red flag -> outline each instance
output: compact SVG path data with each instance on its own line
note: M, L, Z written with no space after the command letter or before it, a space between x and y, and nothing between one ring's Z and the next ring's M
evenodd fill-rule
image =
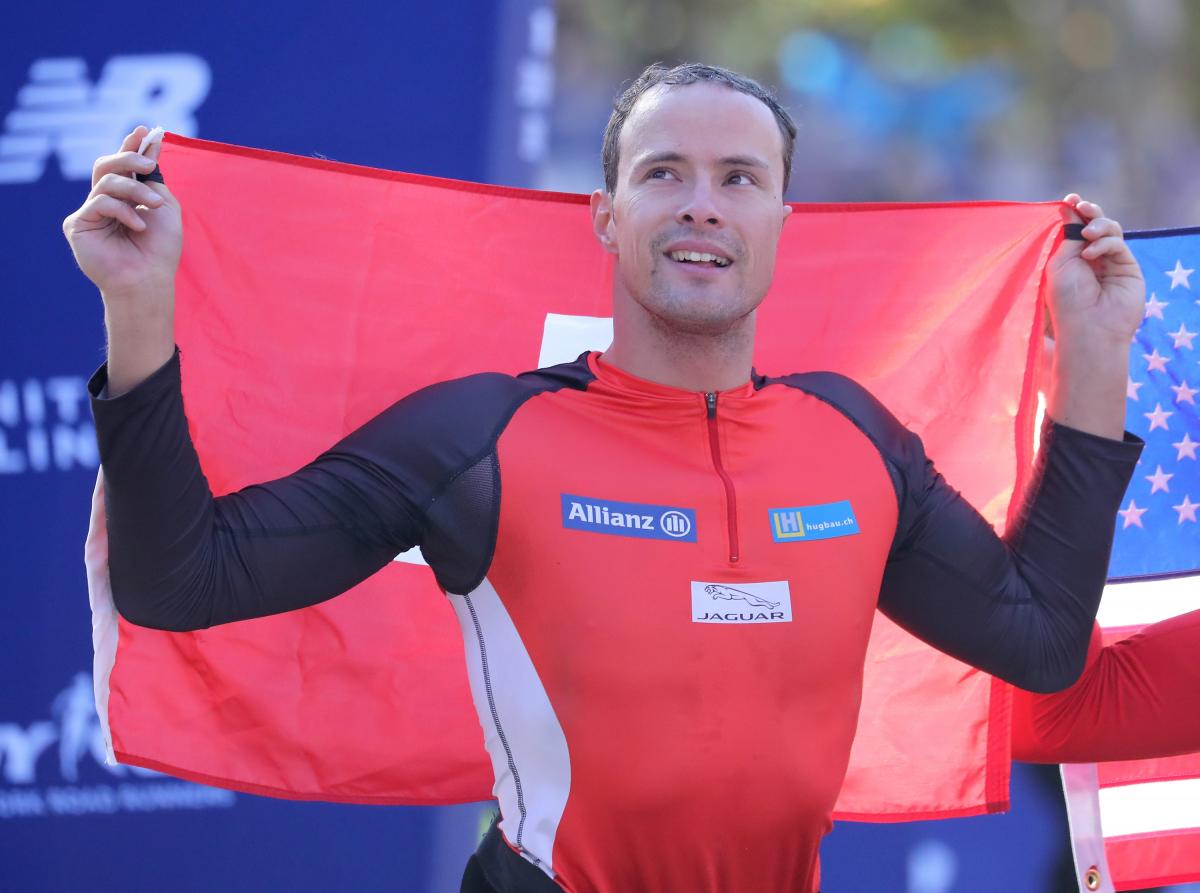
M185 405L205 473L217 494L288 473L400 397L431 382L483 370L516 372L606 346L604 319L610 315L611 265L592 235L584 196L518 190L395 173L170 136L159 163L183 207L185 244L176 287ZM492 776L470 697L458 624L427 567L399 560L340 598L301 611L188 634L141 629L116 618L107 599L101 499L88 551L97 645L96 698L117 760L235 789L290 798L382 803L444 803L488 798ZM843 372L863 383L919 434L944 475L1002 532L1030 465L1041 323L1038 298L1048 257L1061 236L1060 204L799 205L784 229L774 284L760 313L756 368L767 375L823 368ZM886 820L965 815L1006 808L1009 764L1007 687L926 647L878 616L867 659L863 710L838 816Z

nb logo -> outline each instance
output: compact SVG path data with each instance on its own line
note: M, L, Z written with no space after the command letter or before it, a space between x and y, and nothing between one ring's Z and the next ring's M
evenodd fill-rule
M685 537L692 531L692 524L688 516L680 512L674 510L663 513L660 519L662 531L673 537Z
M90 180L95 158L113 152L123 136L137 124L160 125L173 132L194 137L197 127L193 113L207 96L212 76L205 60L187 53L113 57L105 64L95 85L88 80L85 60L78 58L52 58L36 60L30 68L29 82L17 92L15 108L6 116L0 139L0 183L29 183L41 179L50 156L56 156L64 178Z

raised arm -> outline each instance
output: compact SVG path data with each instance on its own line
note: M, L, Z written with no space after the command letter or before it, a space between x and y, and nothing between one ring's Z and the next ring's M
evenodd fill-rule
M961 495L948 484L925 457L919 440L909 432L896 433L890 455L902 483L900 523L881 587L879 608L904 628L943 651L1025 689L1050 692L1070 685L1082 671L1092 626L1104 585L1117 511L1143 443L1131 435L1118 442L1060 425L1046 418L1038 461L1018 517L1003 540Z
M398 552L422 544L440 582L452 591L465 591L484 571L487 538L469 531L489 529L496 487L459 501L440 499L464 471L487 458L502 418L535 389L508 376L488 374L437 384L406 397L292 475L214 499L190 439L181 390L180 359L173 342L174 279L181 248L180 206L163 183L137 182L130 174L153 168L157 147L148 161L135 151L146 131L140 127L126 137L119 152L96 161L92 193L62 226L82 270L99 288L104 301L110 358L89 383L104 476L110 575L116 608L131 622L164 629L187 630L304 607L339 594L387 564Z
M190 438L180 390L179 356L176 352L161 368L131 390L114 398L105 398L106 369L99 370L89 384L105 480L110 576L115 604L125 618L140 625L183 631L305 607L346 591L421 539L419 503L429 485L403 463L406 429L416 421L401 402L292 475L213 500Z
M1028 690L1054 691L1072 683L1082 670L1093 620L1106 577L1116 511L1141 450L1141 440L1127 433L1121 441L1129 344L1143 316L1144 281L1117 223L1104 217L1100 207L1071 194L1064 201L1065 219L1084 223L1082 241L1063 241L1048 264L1048 323L1056 341L1042 448L1019 516L1001 544L981 517L936 473L916 438L897 435L892 460L903 482L900 528L884 580L879 606L901 625L945 651Z
M90 382L106 491L110 575L115 604L124 617L138 624L174 630L192 629L304 607L340 594L388 563L397 553L420 544L440 584L450 592L469 592L485 574L498 507L498 470L494 452L496 435L517 404L545 387L543 382L486 372L428 386L400 400L291 475L213 499L191 442L181 393L178 353L134 389L114 398L104 398L105 370L101 369Z
M82 271L97 285L103 298L109 360L90 382L106 490L111 579L117 610L134 622L178 631L301 607L344 591L416 541L418 524L398 481L372 468L366 456L379 440L378 427L358 434L293 477L214 501L190 440L181 397L179 363L173 340L174 284L182 246L181 206L164 183L136 179L155 168L161 144L138 154L148 129L140 126L125 137L118 151L95 161L90 193L80 208L64 220L62 227Z

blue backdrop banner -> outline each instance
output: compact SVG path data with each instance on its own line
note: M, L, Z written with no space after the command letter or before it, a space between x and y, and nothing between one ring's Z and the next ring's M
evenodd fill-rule
M203 4L164 4L100 11L99 4L15 5L4 10L7 52L0 56L0 212L3 218L4 324L0 329L0 567L11 620L0 633L0 888L7 890L454 890L482 808L435 810L300 804L235 794L121 766L105 767L91 684L91 639L81 549L98 458L83 382L103 357L102 308L96 291L76 269L60 225L88 194L93 160L114 150L136 124L159 125L177 133L362 164L458 178L527 185L547 146L554 8L532 0L387 4L245 3L216 0Z

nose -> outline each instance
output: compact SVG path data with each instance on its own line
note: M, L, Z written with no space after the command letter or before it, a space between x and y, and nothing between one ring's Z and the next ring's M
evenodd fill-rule
M712 190L703 184L698 184L690 190L677 213L676 218L679 223L691 225L702 223L718 227L723 224L723 216L716 204Z

